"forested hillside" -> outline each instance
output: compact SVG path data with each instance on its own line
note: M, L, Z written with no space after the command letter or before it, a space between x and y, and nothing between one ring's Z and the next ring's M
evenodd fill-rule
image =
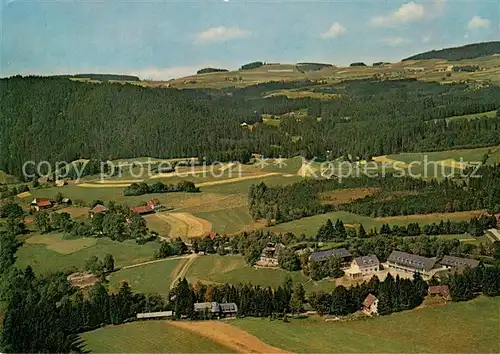
M329 86L315 84L307 81L293 82L272 82L239 89L213 90L181 90L106 83L92 84L51 77L14 77L0 80L0 142L0 170L19 175L24 161L69 161L80 158L109 159L143 156L152 156L161 158L195 156L206 157L210 160L238 159L254 152L270 156L289 156L301 154L307 157L325 158L328 149L334 157L348 154L363 157L409 151L424 151L500 144L500 117L493 117L445 122L444 117L490 111L500 108L500 88L494 86L442 85L411 80L386 81L368 80L349 81ZM284 96L264 97L268 91L299 88L312 91L336 94L337 99L323 100L310 98L290 99ZM261 114L281 115L302 109L307 110L307 118L282 117L278 128L259 123L251 131L240 126L243 121L250 124L261 122Z
M470 59L500 53L500 41L494 41L490 42L487 42L471 44L458 47L448 48L437 50L433 50L428 52L422 53L403 59L403 61L412 60L441 59L453 61L466 59Z

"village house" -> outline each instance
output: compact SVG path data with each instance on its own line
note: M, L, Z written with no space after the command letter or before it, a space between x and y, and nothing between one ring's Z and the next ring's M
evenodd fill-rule
M238 309L237 305L234 303L229 303L207 302L201 303L194 303L194 311L197 313L209 313L221 317L236 316Z
M367 256L357 257L352 261L349 269L345 273L350 277L354 279L357 278L361 278L365 276L373 275L380 270L380 263L376 255L369 255Z
M49 199L47 198L36 198L31 202L31 206L37 211L53 208L52 207L54 203Z
M92 217L97 214L104 214L106 213L108 209L103 205L101 204L97 204L89 212L91 217Z
M435 286L429 286L428 291L428 295L432 297L439 297L447 301L451 301L451 297L448 285L439 285Z
M398 251L393 251L388 258L387 263L390 269L393 269L400 272L415 273L419 273L425 277L431 277L434 273L434 268L437 262L435 258L429 258L421 256Z
M370 294L365 298L365 299L362 304L362 306L361 311L366 314L369 315L377 314L378 312L378 305L379 301L374 295Z
M477 260L471 259L452 256L447 256L446 254L439 263L444 267L448 269L460 267L468 267L472 269L476 268L481 263Z
M62 180L57 180L55 181L55 185L58 187L62 187L66 185L67 183L66 181L61 179Z
M68 198L63 198L61 201L62 204L66 205L70 205L72 204L72 200Z
M342 268L347 269L350 265L351 260L352 262L352 255L344 248L337 248L339 249L334 249L323 251L319 251L312 253L309 259L311 261L323 262L327 260L331 257L336 257L341 259L342 264Z
M279 265L278 260L279 255L280 253L285 247L283 244L279 243L268 243L266 247L262 250L260 257L257 263L256 264L260 266L262 266L275 267Z
M145 206L140 206L132 208L131 211L140 215L144 215L152 213L156 211L161 205L159 201L160 200L154 199L148 202Z

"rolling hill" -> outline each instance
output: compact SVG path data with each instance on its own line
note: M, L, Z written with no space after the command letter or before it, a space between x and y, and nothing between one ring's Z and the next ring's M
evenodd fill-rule
M436 59L452 60L454 61L458 60L471 59L500 53L500 41L493 41L491 42L486 42L470 44L458 47L446 48L439 50L433 50L415 55L402 60L402 61Z

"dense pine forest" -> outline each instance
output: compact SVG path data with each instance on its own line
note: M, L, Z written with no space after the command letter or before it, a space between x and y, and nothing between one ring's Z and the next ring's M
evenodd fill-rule
M428 52L422 53L403 59L403 61L412 60L441 59L449 60L453 61L457 60L470 59L500 53L500 41L490 41L492 42L487 42L471 44L458 47L448 48L440 50L433 50Z
M492 213L500 213L500 165L496 166L482 166L476 174L482 178L470 178L466 181L446 179L442 181L432 180L427 181L408 177L397 177L392 175L374 178L363 177L343 179L340 183L337 179L325 180L307 180L284 186L269 187L263 182L250 188L249 195L249 206L251 215L255 220L262 219L273 220L277 223L301 218L334 210L344 210L363 215L375 217L431 213L436 212L450 212L470 210L486 209ZM374 194L354 201L336 206L324 204L320 200L319 193L323 192L355 187L371 187L377 189Z
M107 83L93 84L52 77L17 77L0 80L0 142L0 169L19 176L24 161L69 161L81 158L92 158L97 160L149 156L162 158L196 156L212 159L224 158L247 159L250 153L256 152L269 156L302 156L325 158L328 150L334 156L349 154L362 157L408 151L424 151L500 144L500 118L495 117L445 122L444 117L490 111L500 108L500 88L470 86L466 84L446 85L419 82L414 80L380 81L374 79L343 82L336 85L323 85L308 81L287 83L271 82L240 89L232 88L221 90L182 90ZM290 99L284 96L264 97L267 92L294 88L337 94L338 99L324 100L310 98ZM280 115L300 109L307 109L307 117L299 120L293 117L281 118L279 128L261 124L261 114ZM239 125L243 122L250 124L257 123L255 130L244 129Z

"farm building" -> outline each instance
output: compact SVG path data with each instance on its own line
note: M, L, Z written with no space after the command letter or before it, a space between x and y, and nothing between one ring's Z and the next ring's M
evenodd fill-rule
M436 297L440 297L446 301L450 301L451 299L449 288L447 285L439 285L435 286L429 286L428 291L428 295L431 296Z
M369 256L356 257L351 263L350 268L346 272L347 275L352 278L360 278L367 275L371 275L380 270L380 263L376 255L367 255Z
M63 198L61 202L61 203L66 205L70 205L72 204L72 200L68 198Z
M476 260L472 259L458 257L452 256L444 256L440 262L441 265L449 269L449 268L462 267L462 266L469 267L472 269L477 267L478 266L480 262Z
M258 265L263 266L278 266L278 261L279 253L286 247L282 244L280 243L274 244L276 243L268 243L266 247L262 250L259 261L257 263Z
M92 217L97 214L104 214L107 212L107 208L104 205L100 204L96 204L90 211L90 213L91 217Z
M52 208L53 204L53 203L50 199L46 198L36 198L31 202L31 206L37 211L48 209Z
M345 268L349 267L350 263L352 260L352 255L344 248L339 248L337 249L333 249L324 251L320 251L312 253L310 257L311 262L312 261L317 261L322 262L327 260L331 257L335 257L340 258L342 262L342 266Z
M158 312L140 313L139 313L136 315L137 319L153 319L172 318L173 316L173 311L162 311Z
M437 261L433 258L429 258L421 256L398 251L393 251L388 258L387 263L390 268L398 271L414 273L416 272L428 277L433 275L432 269L433 270L435 266Z
M68 183L64 180L56 180L55 185L58 187L62 187L66 185Z
M368 315L378 314L378 304L379 300L373 295L369 294L365 299L362 304L362 306L361 311Z
M236 316L238 309L237 305L234 303L229 303L207 302L201 303L194 303L194 311L197 313L205 313L207 312L217 316Z
M139 206L131 209L131 211L140 215L143 215L155 212L160 206L160 202L156 199L152 200L151 200L144 206Z

